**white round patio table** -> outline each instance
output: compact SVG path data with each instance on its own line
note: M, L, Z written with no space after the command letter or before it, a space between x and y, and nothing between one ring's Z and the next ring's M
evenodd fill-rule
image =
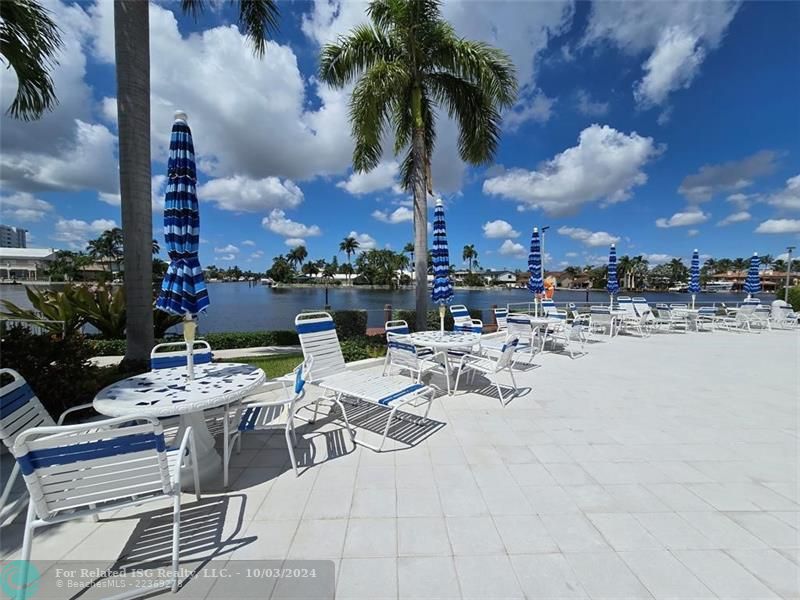
M448 356L448 351L454 350L468 352L476 345L480 343L480 334L478 333L451 331L423 331L408 334L408 338L414 345L429 348L436 352L443 352L445 372L449 383L451 367Z
M97 412L111 417L130 416L162 417L180 416L180 423L177 440L181 439L186 427L191 426L194 434L201 485L205 485L219 479L222 467L222 460L215 448L215 442L207 427L203 411L232 403L249 395L266 381L266 376L262 370L251 365L235 363L211 363L194 366L194 380L188 381L186 366L154 370L119 381L101 390L94 399L93 406ZM191 488L191 477L187 477L183 488Z

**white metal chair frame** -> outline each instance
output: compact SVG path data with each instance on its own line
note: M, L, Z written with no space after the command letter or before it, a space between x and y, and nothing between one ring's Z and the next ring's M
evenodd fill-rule
M190 458L195 455L192 428L187 428L176 451L167 448L161 424L155 418L137 417L138 424L131 425L131 417L119 417L89 424L66 426L44 426L27 429L18 435L12 451L20 467L30 495L21 555L24 566L31 558L33 537L37 528L87 516L96 517L101 512L139 505L166 497L173 498L172 559L172 592L177 591L179 582L181 483L181 470L187 458L191 464L197 501L201 499L197 463Z
M469 354L465 354L461 359L458 368L454 390L457 391L461 374L466 371L471 371L471 380L476 372L487 376L498 392L501 405L506 406L498 376L501 371L507 371L511 379L513 389L515 394L518 390L512 369L514 354L520 339L510 334L500 350L500 356L495 360L485 356Z
M668 331L679 330L683 332L688 332L689 324L688 314L680 309L674 309L665 304L657 304L656 307L658 314L654 323L656 327L665 327Z
M75 406L68 409L59 416L58 420L54 421L23 377L15 370L3 367L0 371L0 376L11 377L11 381L0 388L0 438L7 448L11 450L18 436L25 431L33 427L62 425L69 414L92 407L91 403ZM11 514L19 511L10 511L6 515L5 508L13 486L19 474L19 465L15 462L0 499L0 523ZM18 506L16 501L12 509Z
M649 310L642 310L642 313L637 312L632 299L626 296L618 296L618 301L620 309L625 311L625 314L620 316L619 323L619 329L626 331L634 331L641 337L646 337L650 335L649 326L649 319L650 315Z
M557 310L549 312L548 317L555 319L547 327L543 329L542 338L542 351L545 352L545 344L549 341L554 344L559 344L569 353L570 357L574 359L576 354L572 346L572 341L577 341L580 345L580 355L585 354L584 347L586 339L582 322L575 322L569 323L567 319L568 315L566 310Z
M589 330L593 333L599 330L604 333L607 331L610 338L616 335L615 319L614 318L609 307L600 305L590 306L589 321Z
M150 356L151 362L151 370L183 366L187 366L188 356L188 343L184 341L159 343L152 348ZM212 350L208 342L204 340L196 340L193 344L193 361L195 365L206 364L213 361L213 355ZM180 350L164 351L170 348L180 348Z
M238 454L241 450L241 441L243 434L250 431L283 430L291 463L295 476L299 476L294 450L297 441L294 422L296 412L305 395L305 374L309 372L313 359L310 357L293 370L294 391L285 397L276 396L273 391L257 392L249 396L231 410L226 421L224 435L227 442L224 446L223 464L224 468L223 480L225 489L229 487L229 465L231 457L231 449L234 448Z
M388 333L387 358L383 371L384 375L391 372L394 367L400 372L407 371L415 382L420 383L423 374L439 370L446 378L448 396L450 392L450 384L449 377L445 369L443 352L423 355L419 352L418 347L413 344L403 335Z
M504 308L494 308L494 314L497 328L496 332L502 332L507 330L507 318L509 313L508 309Z

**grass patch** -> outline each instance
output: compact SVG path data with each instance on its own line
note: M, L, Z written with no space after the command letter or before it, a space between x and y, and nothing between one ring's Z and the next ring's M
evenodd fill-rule
M291 372L294 368L302 362L302 354L281 354L281 355L261 357L243 357L226 359L221 362L232 362L248 364L261 368L270 379L276 378Z

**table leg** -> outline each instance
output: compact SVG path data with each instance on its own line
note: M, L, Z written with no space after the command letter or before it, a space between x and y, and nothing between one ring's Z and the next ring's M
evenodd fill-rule
M181 415L177 440L179 444L187 427L191 426L194 437L197 456L191 458L197 461L198 466L201 491L205 491L209 487L214 488L220 486L222 473L222 460L215 446L215 441L207 427L203 411ZM182 488L186 491L193 491L193 481L191 467L185 467L182 471Z
M452 394L452 391L450 379L450 370L449 353L446 349L443 353L444 359L444 367L445 373L448 392L450 394Z

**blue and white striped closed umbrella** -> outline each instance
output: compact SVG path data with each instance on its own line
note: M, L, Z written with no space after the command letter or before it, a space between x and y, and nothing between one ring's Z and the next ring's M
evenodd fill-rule
M168 177L164 213L164 230L166 247L170 260L156 304L157 308L170 313L192 317L205 310L209 305L209 299L198 257L199 243L199 213L196 192L196 168L192 137L185 113L177 112L172 129L168 165Z
M747 276L743 288L750 298L750 296L761 291L760 274L759 276L760 259L757 253L755 253L751 258Z
M434 212L432 258L434 279L431 294L432 300L440 305L440 321L441 329L444 330L444 305L452 300L454 294L453 285L450 275L450 264L443 204L442 199L437 199Z
M696 294L700 292L700 267L699 254L697 249L695 249L692 255L690 267L690 278L688 290L691 294L692 300L692 309L694 309Z
M611 244L609 254L607 274L607 284L606 288L610 295L610 304L613 304L613 296L619 289L619 285L617 277L617 261L615 244Z
M544 285L542 275L542 266L541 245L539 232L537 227L534 227L532 233L529 256L528 257L528 269L530 273L527 288L530 292L536 295L541 295L544 291ZM535 305L536 311L538 314L538 298L535 298Z

